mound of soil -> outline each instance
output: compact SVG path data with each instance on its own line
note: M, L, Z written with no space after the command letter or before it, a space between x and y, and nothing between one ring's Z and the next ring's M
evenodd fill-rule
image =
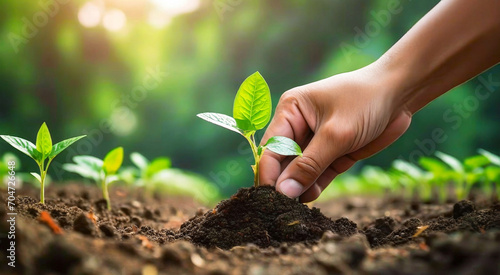
M270 246L278 247L283 243L294 243L308 241L315 241L321 238L324 232L331 231L343 237L347 237L357 233L357 224L345 218L341 218L334 221L324 216L318 208L310 208L275 191L275 187L263 186L261 187L243 188L230 198L219 203L212 211L208 211L204 215L195 217L182 225L180 231L180 237L189 240L195 244L210 248L215 247L226 249L251 243L263 248Z

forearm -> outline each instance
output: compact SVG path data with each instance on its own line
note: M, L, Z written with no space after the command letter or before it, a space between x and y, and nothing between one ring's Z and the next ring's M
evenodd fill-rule
M388 81L393 85L394 97L398 104L403 103L410 112L414 113L431 101L447 91L471 78L490 67L500 62L500 0L443 0L423 18L385 54L376 63L386 72Z

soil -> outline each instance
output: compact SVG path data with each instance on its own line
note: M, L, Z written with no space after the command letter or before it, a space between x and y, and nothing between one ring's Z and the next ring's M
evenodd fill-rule
M15 269L7 265L9 219L6 208L0 209L0 274L251 274L496 274L500 274L500 205L484 200L466 201L438 205L410 202L397 198L348 197L311 205L303 205L276 192L271 187L242 189L231 198L210 209L187 198L175 197L151 197L136 189L115 188L110 191L113 210L108 211L97 187L74 183L60 186L54 185L46 189L46 205L38 203L38 190L28 187L17 190L16 205ZM1 190L0 201L6 205L7 191Z
M188 240L195 244L209 248L216 247L224 249L229 249L235 246L251 243L263 248L270 246L278 247L283 243L293 243L319 240L325 231L331 231L342 236L347 237L357 233L356 223L342 217L334 221L322 215L318 208L310 208L275 191L274 187L267 186L256 188L243 188L229 200L224 200L211 211L206 212L203 216L195 217L182 225L180 231L180 237Z

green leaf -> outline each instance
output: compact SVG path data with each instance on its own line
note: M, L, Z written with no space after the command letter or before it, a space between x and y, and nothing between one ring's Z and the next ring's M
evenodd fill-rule
M302 152L300 147L296 142L289 138L281 136L276 136L272 137L266 142L265 147L275 153L286 156L290 156L295 155L302 156Z
M79 165L71 163L67 163L62 165L63 169L69 172L75 173L85 178L86 178L99 182L101 177L100 178L100 173L86 166Z
M149 166L148 166L145 174L146 178L150 178L157 173L163 170L168 169L171 167L171 161L169 158L161 157L153 160Z
M419 164L425 169L435 174L441 173L448 170L448 167L442 162L434 158L426 157L421 157L419 160Z
M47 126L45 122L41 125L41 126L38 132L36 140L36 149L42 154L44 158L48 156L51 153L52 149L52 140Z
M41 183L41 176L37 173L33 172L29 173L34 177Z
M244 135L243 130L239 129L235 120L235 119L229 116L222 114L207 112L203 113L197 114L198 117L214 124L230 130L238 133Z
M80 156L76 156L72 158L74 159L75 163L81 166L87 167L92 170L98 172L102 170L103 162L101 159L92 156L82 155Z
M436 150L435 155L439 158L445 163L451 167L454 171L461 173L465 172L464 171L463 165L461 163L458 159L450 155L443 153L439 151L437 151Z
M146 169L148 167L149 163L149 162L146 157L145 157L141 154L137 152L134 152L130 154L130 158L133 164L134 163L141 171Z
M425 173L419 168L415 165L409 162L399 159L393 160L392 167L395 169L409 176L414 180L419 180L424 178L425 177Z
M42 157L41 153L36 150L36 146L34 144L27 140L18 137L5 135L0 135L0 137L16 149L29 156L39 163L42 161Z
M49 156L50 158L54 158L56 156L71 145L72 144L82 138L86 136L87 135L83 135L81 136L75 137L64 140L52 146L52 151Z
M500 156L497 155L483 149L479 149L478 152L482 155L486 157L492 163L498 166L500 166Z
M241 85L236 95L233 107L233 117L236 121L238 128L239 128L245 131L253 131L261 129L265 127L271 118L272 107L270 90L265 80L259 72L256 72L248 77Z
M498 182L500 179L500 168L495 166L490 166L486 167L484 172L486 177L489 181L498 183Z
M121 166L123 159L124 152L122 147L117 147L109 152L104 159L103 165L103 169L106 175L111 175L116 173Z
M485 166L489 164L490 162L490 160L486 157L483 155L475 155L477 156L472 156L465 159L464 161L464 165L470 170L472 170L476 168Z

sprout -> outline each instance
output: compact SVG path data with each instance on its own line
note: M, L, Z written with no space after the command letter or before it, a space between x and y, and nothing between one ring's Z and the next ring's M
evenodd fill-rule
M85 178L93 180L97 183L99 183L103 193L103 197L105 200L107 205L107 209L110 210L111 206L108 190L108 185L112 182L117 180L117 176L114 176L120 168L123 161L123 156L124 152L122 147L118 147L108 152L103 161L93 156L76 156L72 158L75 163L68 163L63 165L63 169L67 171L76 173Z
M49 166L56 156L75 142L86 136L84 135L64 140L53 145L49 130L45 122L44 122L39 129L36 140L36 145L27 140L18 137L5 135L0 135L0 137L16 149L29 156L36 161L40 171L40 173L31 172L31 173L40 183L40 202L44 205L44 186Z
M203 113L196 115L207 121L240 134L248 140L253 153L255 163L252 167L254 174L254 186L259 186L259 162L266 148L278 154L282 155L291 156L295 155L302 156L302 152L300 146L291 139L286 137L279 136L271 137L264 146L257 146L255 139L255 135L256 131L264 128L271 119L272 107L270 91L266 82L260 73L256 72L247 78L241 85L235 97L233 108L233 117L222 114L214 113Z

